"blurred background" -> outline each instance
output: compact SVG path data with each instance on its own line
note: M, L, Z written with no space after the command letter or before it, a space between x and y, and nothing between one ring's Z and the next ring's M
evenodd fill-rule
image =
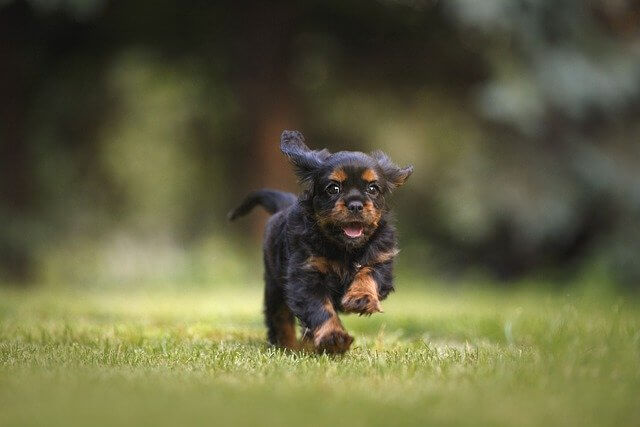
M59 0L0 0L0 283L17 286L56 282L86 286L136 285L142 283L189 283L207 286L256 282L262 274L260 243L265 214L260 213L229 225L224 215L252 188L270 187L299 191L292 173L277 146L282 129L301 129L313 148L386 151L398 164L415 164L415 172L408 184L393 196L403 250L397 271L406 277L443 279L449 283L476 276L506 287L527 280L556 286L594 276L598 285L624 290L640 290L640 2L630 0L432 0L262 2Z

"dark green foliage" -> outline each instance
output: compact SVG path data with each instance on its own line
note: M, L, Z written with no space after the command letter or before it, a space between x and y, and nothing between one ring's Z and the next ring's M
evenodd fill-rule
M636 288L639 282L640 202L640 71L638 7L635 2L523 0L386 1L265 3L149 1L7 0L0 2L0 115L0 280L131 280L193 273L197 259L211 259L225 266L230 244L246 238L225 226L225 212L238 201L231 196L264 186L295 190L295 181L277 147L282 129L301 128L314 148L384 150L400 164L415 164L415 174L408 188L397 196L396 208L408 269L457 273L488 271L502 278L553 272L563 278L581 269ZM246 228L249 235L261 234L261 219Z

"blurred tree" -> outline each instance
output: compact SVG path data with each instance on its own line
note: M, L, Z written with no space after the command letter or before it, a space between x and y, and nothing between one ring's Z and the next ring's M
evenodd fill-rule
M112 270L125 270L121 264L148 265L146 271L165 273L173 258L177 266L198 246L209 247L210 236L233 238L223 222L224 212L251 188L262 186L296 189L293 178L276 145L283 128L301 128L315 147L386 149L399 162L417 164L411 187L395 198L412 265L443 266L454 272L480 267L507 279L548 268L568 271L589 261L609 266L623 282L640 284L640 267L630 254L637 253L640 204L639 102L640 98L639 5L631 1L490 0L485 2L409 0L248 3L194 1L187 6L175 0L120 2L101 0L5 0L0 3L0 106L3 119L0 125L0 275L19 281L60 263L61 254L83 254L73 268L97 269L103 257ZM230 249L215 242L214 259ZM258 235L263 218L255 217L253 231Z

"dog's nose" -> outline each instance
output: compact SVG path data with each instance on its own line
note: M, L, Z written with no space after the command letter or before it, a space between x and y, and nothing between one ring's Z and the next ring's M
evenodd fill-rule
M353 213L357 213L362 211L363 210L363 206L362 202L358 201L350 201L348 205L348 209Z

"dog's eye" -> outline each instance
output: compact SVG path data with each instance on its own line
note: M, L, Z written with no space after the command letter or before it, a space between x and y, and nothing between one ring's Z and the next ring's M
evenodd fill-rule
M326 192L331 195L337 195L340 191L340 187L339 185L335 183L330 183L326 188Z
M373 183L368 185L366 191L371 195L377 195L380 191L380 189L378 185Z

